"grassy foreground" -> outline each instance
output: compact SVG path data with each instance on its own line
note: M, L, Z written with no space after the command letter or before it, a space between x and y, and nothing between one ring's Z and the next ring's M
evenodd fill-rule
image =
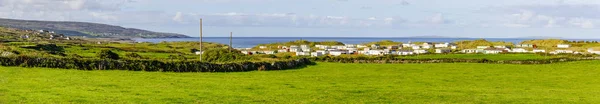
M37 68L0 67L0 103L600 103L600 61L582 61L577 62L543 65L472 64L468 63L450 64L354 64L320 63L318 65L296 70L260 72L223 73L170 73L148 72L112 71L89 71Z

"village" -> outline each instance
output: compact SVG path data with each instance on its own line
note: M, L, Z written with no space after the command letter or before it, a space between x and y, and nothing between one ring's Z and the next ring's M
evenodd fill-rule
M450 54L454 53L461 54L492 54L515 53L537 53L560 54L600 54L600 50L595 50L591 47L586 51L569 50L572 46L568 44L558 44L554 46L554 50L549 50L540 48L536 45L532 44L520 44L512 46L497 45L495 46L478 46L475 48L466 48L460 47L453 43L441 43L425 42L421 44L416 44L409 42L404 44L392 45L381 45L377 44L367 45L356 44L334 45L313 45L315 46L303 45L277 46L275 50L271 50L275 47L259 46L255 48L239 48L243 54L253 55L254 54L267 54L288 53L295 54L297 56L309 56L313 57L326 56L355 55L369 55L373 56L392 55L407 55L430 54Z

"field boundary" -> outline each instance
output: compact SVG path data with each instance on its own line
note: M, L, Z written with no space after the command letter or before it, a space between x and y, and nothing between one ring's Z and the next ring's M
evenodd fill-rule
M162 72L236 72L259 71L284 70L300 68L304 67L308 65L313 65L314 63L308 59L304 58L292 60L285 60L269 62L246 62L224 63L213 63L194 61L170 61L148 60L123 60L101 59L88 59L66 58L35 57L22 56L18 56L16 57L0 57L0 65L3 66L36 67L69 69L86 70L120 70L139 71Z

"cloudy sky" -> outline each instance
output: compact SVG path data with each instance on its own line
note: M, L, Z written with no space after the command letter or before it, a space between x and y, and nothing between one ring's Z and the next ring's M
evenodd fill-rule
M383 37L434 36L485 38L504 38L537 36L575 38L583 39L590 38L600 38L600 0L0 0L0 18L36 20L69 21L77 21L101 23L162 32L171 32L194 36L198 36L198 26L199 18L204 18L206 36L228 36L228 32L234 32L235 36L256 37Z

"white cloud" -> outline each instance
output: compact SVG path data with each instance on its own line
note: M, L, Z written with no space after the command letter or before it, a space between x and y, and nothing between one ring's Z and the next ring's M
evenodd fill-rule
M179 23L183 22L183 16L181 12L177 12L175 16L174 16L172 20L176 21L177 22L181 22Z

